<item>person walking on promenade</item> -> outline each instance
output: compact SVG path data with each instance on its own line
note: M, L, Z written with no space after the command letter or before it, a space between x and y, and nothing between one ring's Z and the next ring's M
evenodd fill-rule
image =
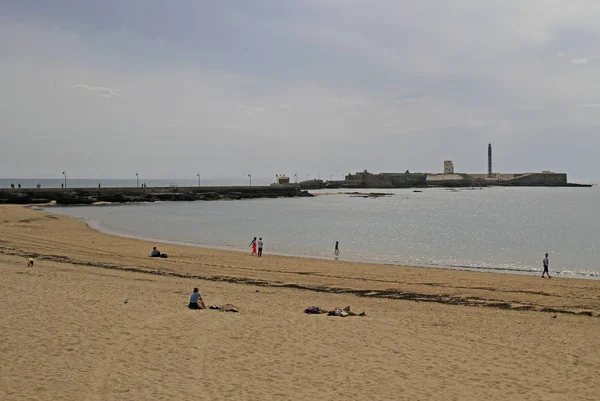
M252 255L257 255L257 237L254 237L249 246L253 247L252 248Z
M262 257L263 244L262 237L260 237L257 243L258 247L258 257Z
M546 253L544 258L543 259L542 264L543 262L543 272L541 277L544 278L544 274L547 274L548 278L552 278L551 277L549 273L549 262L548 253Z

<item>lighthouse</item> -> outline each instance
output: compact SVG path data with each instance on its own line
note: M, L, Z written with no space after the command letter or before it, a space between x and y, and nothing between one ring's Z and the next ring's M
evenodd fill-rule
M492 147L491 143L489 144L488 145L488 178L492 178Z

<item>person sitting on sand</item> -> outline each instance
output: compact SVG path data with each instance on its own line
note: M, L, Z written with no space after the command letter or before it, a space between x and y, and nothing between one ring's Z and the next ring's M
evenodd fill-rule
M160 257L160 251L157 250L156 246L154 246L152 251L149 256L154 257Z
M188 307L190 309L198 310L201 309L205 309L206 307L198 288L197 287L193 289L193 293L190 296L190 301Z
M28 260L27 267L33 267L34 265L34 260L33 258L29 258Z

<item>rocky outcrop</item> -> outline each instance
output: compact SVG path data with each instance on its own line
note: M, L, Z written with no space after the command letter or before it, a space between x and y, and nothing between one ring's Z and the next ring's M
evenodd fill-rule
M0 204L44 204L54 201L60 205L85 205L97 203L129 203L167 201L201 201L224 200L234 200L264 198L291 197L309 197L313 195L295 186L271 186L267 187L212 187L178 188L91 188L69 189L0 189Z

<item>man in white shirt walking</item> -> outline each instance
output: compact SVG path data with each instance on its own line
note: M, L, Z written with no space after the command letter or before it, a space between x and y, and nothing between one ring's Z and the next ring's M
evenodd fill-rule
M259 238L258 243L257 241L258 249L258 257L262 257L263 243L262 238Z
M549 274L549 264L548 253L546 253L544 258L543 259L543 269L544 269L541 277L544 278L544 274L547 274L548 278L552 278L551 277Z

